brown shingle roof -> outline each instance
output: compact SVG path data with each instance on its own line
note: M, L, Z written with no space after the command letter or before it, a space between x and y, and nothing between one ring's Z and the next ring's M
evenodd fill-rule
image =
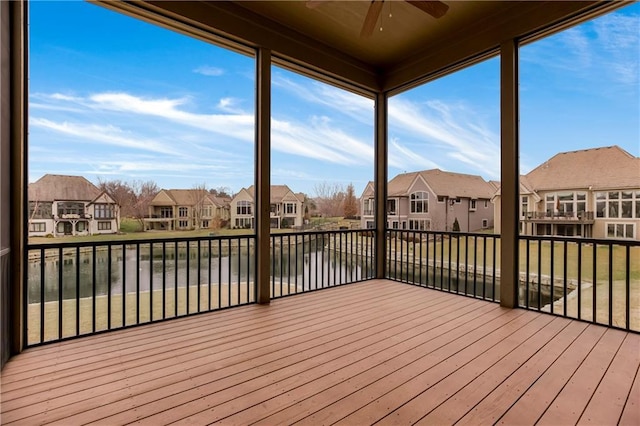
M81 176L75 176L47 174L35 182L28 185L28 199L34 201L56 201L60 200L71 201L75 200L80 201L91 201L98 197L101 193L99 189L85 178Z
M410 187L419 174L436 194L440 196L490 199L495 191L495 187L490 183L484 180L481 176L442 171L437 169L400 174L395 177L389 182L388 191L388 196L405 196L409 195Z
M635 157L619 147L614 146L559 153L527 174L528 183L537 191L544 190L555 190L585 188L599 189L622 188L640 188L640 158Z
M298 201L303 202L304 200L299 198L297 194L293 193L287 185L271 185L270 190L270 203L278 203L282 202L283 198L290 192L295 196ZM247 188L247 192L255 199L254 187L253 185Z

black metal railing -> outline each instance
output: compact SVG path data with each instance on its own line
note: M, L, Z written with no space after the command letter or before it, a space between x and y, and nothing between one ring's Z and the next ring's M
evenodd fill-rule
M339 231L306 232L275 234L271 236L271 296L275 298L366 280L374 277L374 232L366 230L343 230Z
M57 243L29 245L28 253L28 277L24 292L24 338L27 346L173 318L255 302L254 269L254 236L209 237L113 241L107 242Z
M29 246L28 277L24 292L24 338L29 346L105 331L253 303L256 299L255 274L255 237L250 235L91 242L34 244ZM276 298L371 279L374 275L374 232L342 230L338 231L277 234L271 235L271 296Z
M521 307L527 308L631 331L640 331L640 241L634 240L591 239L560 237L520 236L520 270L519 303Z
M451 232L400 230L388 230L387 235L387 251L386 255L387 278L407 283L471 296L493 301L499 301L499 276L497 272L499 235Z
M593 239L564 237L520 236L520 249L518 294L520 307L632 331L640 331L640 241L633 240ZM387 234L387 278L421 286L498 301L500 292L500 235L445 232L389 230Z

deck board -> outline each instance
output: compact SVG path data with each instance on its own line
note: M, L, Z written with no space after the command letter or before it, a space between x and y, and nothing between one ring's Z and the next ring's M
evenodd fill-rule
M639 410L640 335L530 311L502 309L498 304L384 280L376 280L274 300L267 306L252 305L137 327L32 348L8 361L2 373L1 424L167 424L173 422L196 424L333 424L410 423L438 424L549 423L638 424Z

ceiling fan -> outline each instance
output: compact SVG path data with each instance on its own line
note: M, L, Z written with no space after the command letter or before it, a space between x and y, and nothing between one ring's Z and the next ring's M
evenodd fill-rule
M371 2L361 30L360 37L365 38L370 37L373 32L384 4L384 0L372 0ZM449 8L448 5L440 1L414 0L404 0L408 3L437 19L445 15Z
M372 35L377 23L384 4L385 0L371 0L360 34L360 38L366 38ZM449 6L442 1L420 0L404 0L408 3L426 13L437 19L445 15L449 8ZM326 2L326 0L307 0L307 7L314 8L320 4Z

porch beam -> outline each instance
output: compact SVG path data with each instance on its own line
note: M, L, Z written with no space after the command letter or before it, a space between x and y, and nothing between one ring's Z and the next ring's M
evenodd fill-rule
M388 94L383 92L378 92L375 98L375 141L374 154L375 222L376 231L375 244L375 274L376 278L385 278L386 272L386 230L387 226L386 213L387 186L388 174L388 146L387 142L388 110Z
M258 48L256 58L256 80L257 84L256 95L256 149L255 160L256 164L254 202L255 209L256 255L256 268L255 283L257 291L257 303L267 305L270 301L270 288L269 284L270 268L270 163L270 152L271 146L270 137L271 97L271 51L263 48Z
M500 253L500 303L502 307L514 308L518 306L519 258L519 110L518 87L518 44L514 38L501 43L500 67L501 85L500 96L501 118L501 240Z

